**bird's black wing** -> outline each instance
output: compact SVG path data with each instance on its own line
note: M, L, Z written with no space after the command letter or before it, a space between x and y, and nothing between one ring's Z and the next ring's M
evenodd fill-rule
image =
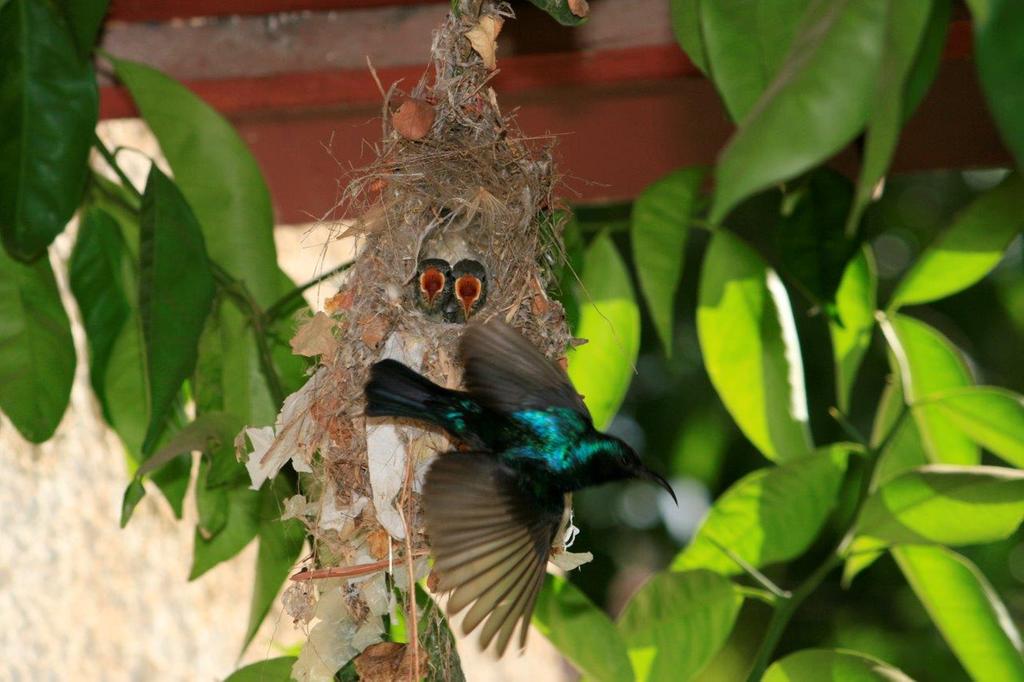
M468 324L460 342L461 357L465 368L464 383L469 393L482 404L499 412L510 413L526 409L545 409L551 407L565 407L573 410L590 419L589 412L564 371L544 355L516 330L500 321Z
M439 591L453 591L447 605L451 616L470 606L462 622L463 634L469 634L481 624L480 647L485 650L497 635L496 648L499 657L505 650L517 625L521 621L520 647L524 646L530 617L545 576L549 551L560 524L564 508L564 496L558 492L542 495L523 488L514 472L491 453L452 452L439 455L426 475L423 497L426 526L435 559L434 569L439 578Z

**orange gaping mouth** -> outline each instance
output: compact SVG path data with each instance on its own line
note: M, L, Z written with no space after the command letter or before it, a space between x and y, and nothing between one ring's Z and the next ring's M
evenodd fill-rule
M445 280L445 275L435 268L429 268L420 275L420 288L426 299L429 305L433 305L434 301L443 289Z
M462 276L457 279L455 285L455 292L464 310L466 317L468 318L473 307L479 300L481 296L481 283L479 279L474 276Z

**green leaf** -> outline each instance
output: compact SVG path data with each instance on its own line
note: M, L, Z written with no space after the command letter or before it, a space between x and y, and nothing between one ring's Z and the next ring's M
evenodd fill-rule
M619 628L626 642L629 656L637 682L664 680L686 681L702 670L723 645L731 632L743 600L740 590L726 578L706 570L681 573L656 573L628 602L618 622Z
M910 405L928 456L931 462L969 465L979 463L980 451L976 444L962 433L931 405L918 403L942 391L972 385L973 381L966 364L958 350L940 333L921 321L901 315L895 315L882 319L881 327L900 369L902 385L906 402Z
M672 570L706 569L727 575L742 573L743 569L722 548L727 549L756 568L795 558L804 552L817 536L835 505L838 491L844 475L848 451L844 445L836 445L804 458L752 472L733 485L716 501L691 542L676 558L671 565Z
M812 172L789 197L787 210L780 218L775 231L781 254L781 264L784 271L798 282L811 299L834 317L834 297L848 262L854 254L857 245L846 236L843 229L846 214L852 198L852 186L847 179L835 171L824 168Z
M202 227L207 249L212 260L227 270L234 278L244 281L258 303L266 308L292 286L278 268L273 237L273 216L269 191L254 157L231 124L181 84L148 66L122 59L113 59L116 73L130 91L146 122L155 134L175 176L177 184Z
M982 573L966 558L946 548L926 546L903 546L890 551L928 614L971 677L977 680L1024 680L1024 659L1021 655L1020 635L1005 607Z
M848 411L850 397L860 365L869 346L875 322L874 313L877 302L877 271L873 254L869 246L865 245L848 264L837 287L835 298L836 319L829 319L829 325L835 369L836 398L839 409L844 412Z
M977 443L1015 466L1024 468L1024 396L997 387L969 387L952 391L927 402L961 431Z
M34 443L45 442L54 433L68 405L76 361L69 320L63 307L55 278L48 258L42 258L29 265L16 262L0 248L0 407L24 438Z
M198 341L213 301L214 285L200 228L188 205L176 186L153 164L148 178L141 209L139 306L145 351L149 402L149 422L142 448L144 453L152 452L163 427L165 418L174 402L185 379L191 375L196 363Z
M585 254L581 277L582 285L575 294L580 303L580 324L573 332L576 337L587 339L587 343L570 351L568 355L568 373L575 387L581 393L597 427L604 428L613 418L625 395L631 381L639 349L640 315L628 269L607 233L602 233L593 240Z
M82 59L89 59L108 6L108 0L58 0L59 5L69 24L79 55Z
M130 520L137 505L145 497L145 489L141 480L137 478L133 478L127 487L123 496L121 514L119 524L121 528L125 528Z
M865 503L856 526L856 533L889 544L934 544L957 545L985 543L1006 538L1016 530L1024 518L1024 472L1014 469L987 466L959 467L932 464L907 472L881 486Z
M876 76L881 66L888 5L887 0L815 0L804 16L790 50L778 74L720 155L716 169L716 189L710 215L711 222L719 223L737 203L758 191L797 175L836 153L862 129L868 118Z
M741 123L775 77L784 59L810 0L717 0L700 4L701 31L706 49L712 78L724 101L732 119Z
M211 490L205 490L205 476L201 476L197 486L197 504L200 508L200 523L196 530L194 541L194 555L189 580L194 580L216 565L238 554L260 531L260 522L262 506L262 493L251 490L243 483L233 487L222 487ZM214 510L219 517L210 516ZM204 486L201 493L199 485Z
M870 201L877 184L885 174L891 161L905 117L903 95L907 81L926 30L932 7L930 2L890 2L887 30L881 68L874 91L872 111L868 122L862 161L853 204L850 211L846 234L855 235L863 211Z
M676 39L692 63L704 73L708 73L708 60L700 23L700 0L670 0L671 25Z
M839 649L806 649L789 655L775 662L767 669L762 682L913 682L903 672L873 657L857 652Z
M1024 70L1024 43L1019 39L1024 31L1024 5L1017 0L989 0L985 5L985 12L979 13L981 3L972 3L971 9L974 14L975 52L981 83L989 108L1005 143L1016 159L1018 168L1024 168L1024 89L1020 81L1020 75Z
M904 123L912 115L927 93L938 71L946 44L952 8L952 0L931 0L931 12L913 64L904 84L903 101L903 117Z
M901 306L929 302L962 291L980 280L998 264L1009 244L1024 226L1024 181L1019 174L1012 174L996 187L980 196L958 213L949 227L937 236L903 278L893 295L889 307L892 311Z
M221 412L205 412L174 434L163 446L141 464L135 475L140 477L163 466L175 458L193 451L215 450L225 445L233 445L234 438L244 426L238 418L233 415Z
M290 682L292 678L291 673L293 665L297 659L289 656L263 660L243 667L231 674L224 682Z
M633 205L631 229L633 257L641 288L651 313L652 320L667 354L671 356L676 293L683 268L685 246L691 221L699 206L700 188L706 174L705 167L680 169L662 178L644 190Z
M560 24L566 26L577 26L586 21L587 17L579 17L572 13L569 7L568 0L529 0L532 4L546 12Z
M546 580L538 599L533 616L533 625L586 677L609 682L630 682L635 679L622 637L608 616L588 599L578 588L561 576L549 575Z
M243 646L243 651L253 639L283 584L290 574L301 552L305 539L305 527L296 519L281 521L281 506L283 499L294 494L294 489L282 478L277 478L272 486L266 486L262 491L262 508L259 523L259 550L257 559L255 585L251 604L249 620Z
M708 374L727 409L746 436L768 458L779 461L793 459L810 454L812 449L808 427L808 415L802 362L796 328L785 287L778 277L751 248L731 234L722 231L715 233L705 256L698 294L697 331Z
M98 92L91 62L79 58L68 25L53 3L34 0L11 0L0 8L0 59L4 72L0 94L0 197L0 237L9 254L21 261L33 261L44 255L47 247L71 218L81 199L88 171L87 160L98 115Z
M69 263L69 283L81 312L89 346L90 374L92 385L108 423L113 423L104 383L114 347L124 326L135 319L133 313L134 297L129 299L127 292L129 286L134 286L135 271L126 257L126 249L119 224L106 210L93 205L86 210L81 219L78 235Z

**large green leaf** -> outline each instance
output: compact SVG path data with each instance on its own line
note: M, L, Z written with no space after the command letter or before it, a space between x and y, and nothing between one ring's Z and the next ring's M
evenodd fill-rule
M765 672L762 682L912 682L912 680L899 670L873 657L857 652L839 649L806 649L789 655L773 663Z
M637 682L652 682L660 680L686 681L699 673L723 645L731 632L743 600L740 590L729 580L715 573L704 571L692 571L683 573L660 573L653 576L628 602L618 622L627 646L629 656Z
M113 62L118 76L128 88L143 117L156 136L174 174L177 183L201 225L210 257L237 279L244 281L259 304L266 307L287 291L289 285L277 265L273 234L273 216L269 191L255 159L239 135L226 120L184 86L151 67L116 58Z
M1021 639L1010 615L985 577L968 559L946 548L926 546L905 546L893 549L891 553L931 618L971 677L977 680L1024 680L1024 659L1021 655Z
M292 680L291 671L297 658L293 657L279 657L259 661L243 667L231 674L224 682L288 682Z
M58 426L69 402L76 361L69 320L64 309L49 260L44 257L29 265L18 263L0 249L0 408L27 441L38 443L48 440Z
M66 17L75 41L81 59L89 59L105 14L107 10L108 0L58 0L58 4Z
M796 328L785 287L778 277L753 250L736 237L726 232L716 232L705 255L700 283L697 317L697 330L707 371L721 399L748 439L770 459L782 461L809 455L811 451L803 368Z
M716 501L691 542L673 561L672 570L706 569L727 575L740 573L744 570L725 551L730 551L755 568L791 559L803 553L819 533L836 502L836 498L845 470L847 451L844 445L837 445L807 457L752 472L733 485Z
M628 270L610 237L605 233L595 238L586 251L581 278L582 284L575 295L580 302L580 322L573 335L588 340L585 344L570 351L568 358L568 371L574 385L582 395L597 427L604 428L613 418L625 395L631 381L639 348L640 321L639 310Z
M106 421L116 432L133 462L143 460L142 445L148 422L145 360L137 301L137 268L123 237L124 232L139 232L138 215L118 213L123 225L91 199L81 224L69 265L70 285L80 308L89 345L91 382ZM140 477L150 473L179 518L191 470L190 461L176 461L162 468L150 464L137 472L125 495L122 507L122 525L127 523L136 504L142 499L144 492ZM164 418L172 426L179 416L176 410Z
M942 394L928 403L974 441L1017 467L1024 468L1024 396L1004 389L993 387L969 387Z
M952 9L952 0L931 0L931 12L913 64L904 84L903 101L903 115L904 123L913 114L927 93L938 72L947 40Z
M912 470L882 485L866 501L856 526L857 534L888 544L932 544L959 545L985 543L1006 538L1018 528L1024 516L1024 472L1014 469L988 466L962 467L931 465Z
M210 489L206 488L205 471L201 470L197 483L196 497L200 520L195 533L193 562L188 580L195 579L218 564L236 555L252 541L260 531L264 491L252 491L244 481L232 487L226 486ZM208 469L208 465L204 463L203 470Z
M923 322L901 315L893 315L882 320L881 327L900 369L902 385L906 402L910 405L929 459L937 463L976 465L980 459L980 451L977 445L951 423L931 405L918 403L941 392L974 384L969 370L959 351L941 334Z
M79 204L88 172L87 160L98 115L98 95L93 67L89 61L80 59L68 24L53 2L34 0L11 0L0 7L0 122L0 229L0 236L8 252L19 260L30 261L41 257L56 235L61 232Z
M195 368L199 338L213 302L214 285L201 230L189 206L176 186L153 164L148 179L141 207L139 273L139 309L145 350L148 390L149 422L142 448L144 453L152 453L164 425L164 421L184 382Z
M1010 242L1024 228L1024 181L1019 174L1013 174L996 187L982 195L957 214L950 226L937 236L903 278L893 295L889 307L895 309L900 306L927 302L948 296L967 288L980 280L997 265Z
M631 232L633 257L641 288L651 313L652 320L667 354L671 354L674 322L675 297L683 267L685 246L691 221L699 206L699 191L707 170L702 167L680 169L659 180L644 190L633 205Z
M262 491L262 507L259 522L259 548L256 567L256 574L249 619L243 646L243 650L249 645L267 614L282 585L287 579L300 555L305 539L305 528L301 522L295 519L281 521L282 500L294 493L294 489L282 477L278 477L271 486L265 486Z
M835 369L836 397L839 410L847 411L851 392L861 363L870 343L875 322L874 313L877 301L877 273L873 253L866 244L862 249L847 265L835 294L835 319L829 319L829 325Z
M530 0L531 3L546 12L560 24L567 26L576 26L586 21L587 17L580 17L574 14L569 8L569 4L568 0Z
M551 575L546 580L538 599L533 616L533 624L582 674L591 679L612 682L632 682L633 672L621 635L607 615L590 601L581 591L563 577Z
M708 60L700 23L700 0L670 0L670 9L671 23L674 35L692 63L706 74L708 70Z
M733 120L741 123L778 72L810 0L716 0L700 4L701 31L707 52L711 77L720 93Z
M806 12L784 62L777 75L721 154L716 169L716 189L710 216L712 222L719 223L738 202L760 190L797 175L836 153L862 129L870 112L874 84L881 65L886 28L888 2L884 0L815 0Z
M853 204L849 216L848 234L854 234L862 213L871 198L877 183L885 174L894 153L904 118L903 92L927 28L932 9L931 1L903 2L890 2L882 66L874 91L872 111L868 123L862 161Z
M1019 77L1024 70L1024 43L1019 39L1024 32L1024 5L1018 0L989 0L984 3L971 3L974 16L975 52L982 88L991 111L1003 139L1014 156L1019 168L1024 168L1024 88ZM985 11L979 14L982 4Z
M86 210L81 219L78 235L69 263L69 284L80 309L89 347L90 378L95 392L108 423L113 423L104 384L111 355L120 333L129 320L135 321L132 308L136 301L126 293L128 286L134 287L135 272L125 255L126 249L119 224L107 211L97 206L92 206Z

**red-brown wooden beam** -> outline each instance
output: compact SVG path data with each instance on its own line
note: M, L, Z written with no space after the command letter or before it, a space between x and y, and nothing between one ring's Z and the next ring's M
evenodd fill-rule
M500 62L500 70L492 83L501 94L570 86L590 86L676 78L700 73L677 46L671 45L596 52L578 52L510 57ZM190 81L184 84L216 109L228 116L258 112L309 110L374 103L380 103L382 97L369 69L310 72L258 77ZM100 118L119 118L137 116L137 110L126 90L118 86L101 87ZM418 81L426 66L382 68L377 73L385 87L399 81L409 90Z
M130 22L156 22L182 18L241 15L259 15L303 11L323 11L409 5L438 4L448 0L112 0L108 15L109 19Z

